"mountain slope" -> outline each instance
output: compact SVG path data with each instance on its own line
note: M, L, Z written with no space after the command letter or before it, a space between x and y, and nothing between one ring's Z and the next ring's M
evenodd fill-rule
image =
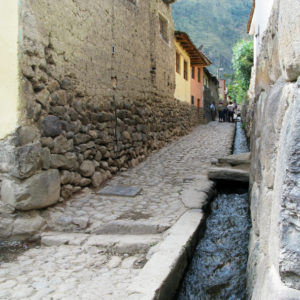
M187 32L197 47L203 45L203 50L211 59L215 64L210 68L215 74L219 63L221 68L224 68L224 73L232 73L231 59L232 57L232 46L241 38L246 36L246 28L248 19L252 4L252 0L178 0L172 6L175 25L176 30Z

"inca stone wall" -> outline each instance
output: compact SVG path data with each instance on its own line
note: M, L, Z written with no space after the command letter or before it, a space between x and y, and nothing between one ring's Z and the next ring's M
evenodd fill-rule
M257 61L257 65L252 82L252 92L253 96L249 101L247 115L248 132L251 137L252 167L251 176L251 213L253 226L250 243L250 253L248 265L248 287L253 299L300 299L300 293L300 151L300 47L300 1L280 1L276 0L274 5L268 28L262 39L261 50Z
M73 1L27 0L20 2L20 30L21 34L19 47L20 69L20 112L19 128L12 134L0 142L0 169L2 182L0 207L2 212L8 213L17 210L29 210L42 208L64 200L85 187L98 187L115 173L138 164L151 152L177 137L186 134L198 121L197 109L173 99L175 84L175 52L173 42L173 24L170 6L159 0L136 1L122 0ZM160 33L160 16L167 20L169 41L163 40Z

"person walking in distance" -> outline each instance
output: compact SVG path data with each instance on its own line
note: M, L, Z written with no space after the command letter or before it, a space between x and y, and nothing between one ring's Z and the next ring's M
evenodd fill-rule
M223 122L225 121L224 119L224 115L223 111L224 107L222 102L220 102L218 106L218 110L219 122Z
M223 118L224 122L228 122L228 109L226 105L223 107Z
M215 121L215 117L216 111L215 105L212 103L211 102L210 107L211 117L212 121Z
M227 104L228 114L229 122L234 122L233 115L234 115L234 111L235 107L233 103L231 102L229 102L228 106Z

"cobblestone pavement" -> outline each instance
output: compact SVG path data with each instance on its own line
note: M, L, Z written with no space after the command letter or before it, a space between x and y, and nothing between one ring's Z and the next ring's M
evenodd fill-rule
M137 186L142 188L142 192L135 197L102 196L93 192L82 193L67 202L47 209L41 214L48 224L48 231L42 238L42 246L29 250L18 257L14 262L2 263L0 271L0 299L127 299L126 287L131 283L138 274L149 256L148 250L163 238L162 232L171 227L187 209L182 200L182 193L188 183L198 176L206 175L211 159L221 157L231 153L234 133L234 124L212 122L206 125L201 125L195 128L192 133L170 144L152 155L138 166L118 175L108 182L108 186L122 185ZM138 241L141 234L144 241ZM54 234L50 232L61 232Z

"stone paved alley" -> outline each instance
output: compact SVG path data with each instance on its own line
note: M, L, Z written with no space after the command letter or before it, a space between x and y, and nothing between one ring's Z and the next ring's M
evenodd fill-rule
M44 210L40 215L46 220L48 228L42 235L41 245L24 252L14 261L1 263L0 276L0 299L128 299L130 292L128 288L150 257L157 249L155 245L160 243L165 237L163 232L175 224L178 219L190 208L200 207L204 204L189 203L188 197L191 185L211 185L206 176L211 159L231 154L234 131L234 124L212 122L197 127L188 135L170 144L152 155L138 166L116 176L105 185L110 186L121 185L142 187L142 192L135 197L103 196L91 191L79 194L69 201Z

